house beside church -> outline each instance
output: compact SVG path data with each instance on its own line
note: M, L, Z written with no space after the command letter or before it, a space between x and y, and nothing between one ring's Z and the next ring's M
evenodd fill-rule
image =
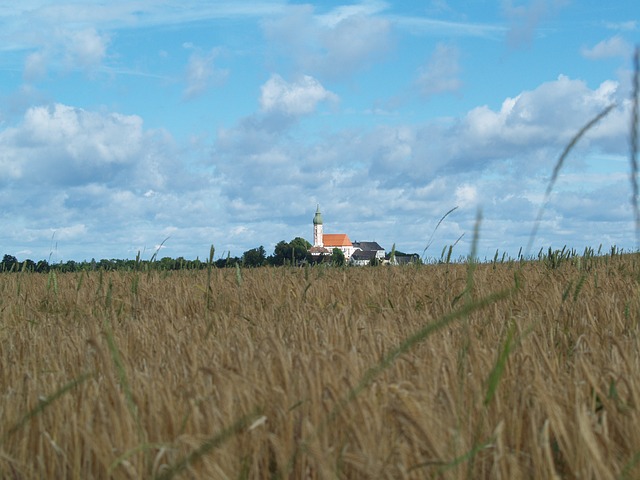
M357 250L352 256L350 262L352 265L361 266L365 266L370 265L376 261L377 256L375 251L367 251Z
M351 258L351 263L355 265L363 266L372 264L374 262L384 263L385 257L385 250L376 242L359 242L357 241L352 243L355 249L355 251Z
M385 252L383 248L375 242L356 242L352 243L347 234L342 233L336 234L325 234L323 230L323 219L318 205L313 221L313 245L309 251L312 256L331 255L335 247L341 250L345 257L345 261L358 265L368 265L373 257L378 258L381 262L385 257Z

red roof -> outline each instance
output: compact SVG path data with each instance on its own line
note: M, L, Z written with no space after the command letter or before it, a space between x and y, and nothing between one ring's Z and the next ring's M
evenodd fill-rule
M323 234L323 247L343 247L352 246L352 243L349 238L347 234Z

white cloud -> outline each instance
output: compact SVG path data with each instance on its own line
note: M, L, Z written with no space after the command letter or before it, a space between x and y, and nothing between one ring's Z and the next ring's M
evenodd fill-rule
M460 72L459 59L460 53L458 48L448 45L442 43L438 43L428 63L420 69L417 83L420 90L423 95L428 96L451 92L457 92L462 86L462 82L458 77Z
M107 33L122 29L155 27L218 19L247 18L268 18L282 13L285 8L283 0L261 0L242 2L186 0L179 3L179 8L171 2L161 2L150 0L114 0L107 2L82 2L67 0L52 2L48 0L23 0L11 3L11 7L0 7L0 51L27 51L23 73L26 82L35 82L43 79L50 72L81 70L92 74L108 60L112 36ZM187 90L187 95L202 88L202 76L198 77L198 67L195 63L188 74L191 81Z
M629 20L631 21L617 22L618 23L612 22L605 22L605 26L609 29L613 30L626 31L632 31L638 29L638 21L634 20Z
M99 65L105 57L108 44L110 40L108 35L99 33L93 28L89 28L77 31L66 31L61 33L64 45L66 60L72 67L90 68Z
M337 95L325 89L322 84L312 77L307 75L302 76L298 80L291 83L286 82L283 78L275 73L261 88L260 106L263 111L269 113L279 113L289 116L298 117L296 116L307 115L314 112L318 104L323 101L336 102L338 99Z
M587 121L616 100L617 84L609 81L605 82L598 88L594 90L589 89L583 81L570 79L562 74L556 81L544 83L534 90L523 92L515 98L506 99L499 112L494 111L485 106L472 109L458 126L471 150L483 146L489 147L501 145L510 149L520 145L527 145L532 149L547 146L555 148L569 140Z
M54 185L75 185L90 182L106 183L118 180L132 184L138 182L154 189L161 188L168 176L163 170L165 160L161 151L170 147L172 141L159 132L144 131L141 117L114 113L93 112L61 104L28 108L21 122L0 132L0 163L3 168L0 174L0 181L9 179ZM137 176L139 168L141 176Z
M387 9L389 5L385 2L377 0L369 0L360 3L348 5L339 6L325 14L318 15L319 21L324 25L333 28L342 22L351 18L354 17L375 15Z
M212 160L225 204L234 220L231 225L249 226L252 232L269 228L262 219L272 218L272 237L275 241L308 234L306 218L299 219L300 202L320 203L331 231L347 231L352 238L370 238L376 227L382 232L376 239L387 246L394 242L410 251L420 251L439 218L453 205L462 207L439 230L439 241L452 243L464 232L468 233L457 248L463 252L468 246L475 220L476 206L482 207L484 214L481 241L493 249L485 255L493 255L496 248L510 248L514 256L520 246L526 246L530 230L545 184L561 151L580 128L617 97L618 85L608 80L592 90L584 81L561 77L504 100L500 108L476 107L454 122L378 126L373 128L353 128L306 143L292 142L293 130L269 130L253 118L245 119L219 137ZM584 168L583 155L607 152L615 156L625 155L629 105L623 104L580 141L564 167L567 172L579 172ZM548 218L555 219L546 226L545 245L562 243L562 233L574 228L580 229L582 219L570 220L571 211L563 204L590 205L592 216L627 199L626 182L621 190L600 205L579 200L594 188L581 182L584 193L563 193L567 179L558 183L558 192L549 207ZM620 173L599 175L600 186L619 182ZM401 244L405 238L424 239L424 243ZM563 195L569 195L572 200L563 202ZM616 223L618 231L626 231Z
M77 224L66 227L61 227L54 230L54 238L58 240L63 241L72 240L80 238L87 234L87 229L86 225L82 224Z
M267 38L278 45L287 58L292 58L300 71L318 75L324 75L332 77L342 77L347 76L381 58L389 49L392 42L390 24L388 20L373 15L382 9L383 4L376 2L348 7L339 7L327 14L315 16L313 6L296 6L289 8L285 16L263 22Z
M469 184L462 184L456 188L455 193L455 201L456 205L462 207L460 208L474 207L477 205L478 197L477 187Z
M203 2L199 0L182 0L177 8L172 2L160 2L153 0L113 0L109 2L82 2L67 0L52 2L48 0L23 0L13 3L9 10L0 10L0 23L4 23L4 33L8 39L17 35L18 39L10 43L11 47L33 47L24 31L27 26L45 27L72 25L82 29L88 25L94 25L101 29L111 29L137 27L152 27L215 19L243 18L241 17L258 18L280 14L285 9L285 3L281 0L270 0L240 2L218 1Z
M30 82L46 77L48 60L47 57L43 51L38 51L32 53L26 57L23 76L26 80Z
M370 63L383 56L388 50L392 42L390 35L390 26L388 21L382 18L373 18L362 15L346 17L335 25L332 30L323 32L321 36L321 42L324 52L311 59L310 66L318 65L326 71L339 76L342 70L348 71Z
M221 226L226 215L219 200L218 187L210 182L210 177L202 172L192 173L188 172L189 154L181 153L166 132L145 129L141 117L110 112L95 112L60 104L30 108L16 124L0 130L0 201L3 205L0 221L13 227L0 231L0 244L28 246L33 248L16 248L15 252L30 250L36 258L47 258L50 252L52 231L58 244L58 256L63 259L106 258L123 255L124 250L132 258L140 248L149 251L166 237L165 232L175 228L179 230L170 240L185 245L200 241L204 253L212 242L220 243L224 233ZM201 226L201 220L214 215L222 223L217 227Z
M583 47L581 51L582 55L586 58L594 60L616 57L621 57L626 58L630 57L633 49L632 45L625 40L619 35L615 35L615 36L600 42L591 48Z
M38 50L26 56L24 71L24 76L27 81L34 81L42 79L50 68L58 69L93 71L102 64L107 54L107 49L110 42L110 36L99 32L94 28L87 28L79 30L56 28L48 31L42 31L37 34L39 46Z
M436 36L441 38L462 37L473 37L493 39L501 39L508 32L507 28L501 25L455 21L450 21L418 16L389 15L388 18L392 24L408 31L416 35L425 35Z
M518 48L530 44L539 29L540 24L547 18L555 14L556 11L568 4L568 0L531 0L528 5L514 4L513 0L502 0L502 9L504 14L510 22L510 28L507 34L507 42L513 48Z
M213 49L205 54L198 52L192 54L189 59L186 74L186 78L187 86L184 92L185 99L192 99L200 95L212 86L222 84L227 78L229 73L228 70L216 68L214 63L219 54L219 49Z
M619 85L610 80L593 89L586 82L563 76L504 100L500 107L478 106L457 119L410 124L400 117L387 119L375 127L354 126L329 133L309 129L311 122L296 121L339 99L314 76L298 76L289 81L275 74L261 86L258 111L219 131L208 166L197 165L189 172L190 146L177 147L166 133L147 129L140 116L82 109L60 104L30 108L19 122L0 131L0 201L6 208L0 219L6 225L9 213L21 219L0 233L1 245L27 245L37 259L48 256L52 228L57 230L62 258L106 258L146 249L149 257L169 232L172 236L165 245L172 256L205 257L212 242L219 253L230 248L234 256L263 242L269 252L277 240L310 235L310 223L316 202L320 202L329 231L345 231L355 240L375 239L388 248L394 242L404 251L422 251L438 219L453 206L461 207L439 227L433 249L435 253L468 232L456 249L465 254L475 219L475 205L483 206L484 216L480 240L494 249L524 246L544 183L565 143L592 117L621 95ZM549 208L550 226L543 239L547 242L563 242L558 232L583 229L595 239L597 230L588 223L603 218L604 209L618 209L608 224L614 242L625 236L627 181L621 189L618 171L617 176L601 175L599 190L581 184L586 193L571 191L561 182ZM566 168L581 173L581 156L602 152L626 156L629 104L623 103L578 143ZM459 74L457 51L444 46L425 71L441 91L452 91ZM205 52L200 59L205 61L192 83L203 77L208 89L216 63ZM31 248L24 234L36 235L44 249ZM591 194L608 195L600 201L589 198ZM580 183L580 174L567 180ZM339 17L336 26L348 20Z
M50 152L61 149L72 159L94 163L128 163L137 151L142 135L142 121L141 117L116 114L103 115L59 104L49 107L33 107L27 111L21 131L22 140L32 141L31 147L37 148L44 144Z

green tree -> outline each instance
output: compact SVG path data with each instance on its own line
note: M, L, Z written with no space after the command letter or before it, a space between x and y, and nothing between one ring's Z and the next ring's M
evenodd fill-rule
M41 273L45 273L49 272L50 268L50 266L47 260L42 260L37 263L37 264L29 259L25 261L25 262L27 266L27 269Z
M1 270L4 271L10 271L17 267L18 261L16 257L11 255L5 254L2 261L1 266Z
M215 266L218 268L223 268L234 267L237 263L241 263L241 259L237 257L232 257L230 256L230 252L228 252L226 257L225 258L221 258L214 262ZM193 268L200 268L195 266L194 266Z
M79 267L78 263L73 260L69 260L62 266L62 271L67 272L73 272L77 271Z
M157 265L160 270L174 270L176 267L176 261L174 260L170 257L164 257L157 261L158 265Z
M335 266L341 266L345 265L345 261L346 261L344 253L338 248L334 248L331 255L331 263Z
M276 244L273 255L269 257L270 263L274 265L294 264L298 264L307 258L307 252L312 245L302 237L297 237L290 241L292 242L281 241Z
M261 247L251 249L243 253L242 260L243 265L247 267L259 267L265 264L266 258L266 253L264 247L260 246Z
M115 266L113 261L108 259L101 259L97 264L97 268L100 269L107 271L114 270Z
M287 259L287 255L289 251L289 245L286 241L282 240L276 244L273 255L270 257L270 261L273 265L278 266L283 265ZM290 260L290 254L289 257Z
M291 258L293 258L296 264L300 263L306 260L308 251L312 245L302 237L296 237L289 243L291 250Z
M304 238L300 237L296 237L290 242L290 246L302 252L303 251L305 252L310 249L312 245L306 240Z

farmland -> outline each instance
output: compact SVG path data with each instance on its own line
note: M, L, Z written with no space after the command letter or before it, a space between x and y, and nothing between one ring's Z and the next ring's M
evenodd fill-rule
M20 479L51 478L435 478L457 479L580 478L640 478L640 339L640 256L613 252L609 255L518 261L351 268L315 267L212 268L198 271L144 271L51 273L13 272L0 274L0 477Z

